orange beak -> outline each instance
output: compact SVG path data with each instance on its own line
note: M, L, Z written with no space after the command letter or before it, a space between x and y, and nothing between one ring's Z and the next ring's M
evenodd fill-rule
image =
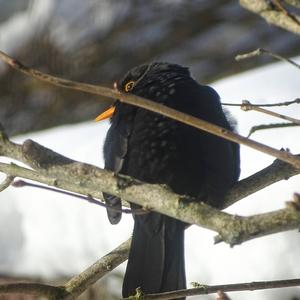
M96 122L104 120L111 117L113 114L115 110L115 106L112 106L105 111L96 117L95 120Z

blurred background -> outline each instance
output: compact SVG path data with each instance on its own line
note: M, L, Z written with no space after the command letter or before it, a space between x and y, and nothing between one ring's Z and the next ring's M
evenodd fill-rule
M150 1L130 0L0 0L0 49L29 66L64 78L111 87L128 69L138 64L156 60L173 62L188 66L197 80L205 84L212 84L227 101L239 102L245 98L253 97L259 102L287 101L299 96L299 71L290 70L288 64L268 68L254 74L256 68L275 61L266 56L235 62L235 55L259 48L265 48L285 56L300 56L300 38L296 35L267 24L264 20L240 7L238 1L228 0L154 0ZM124 240L131 232L131 217L124 217L121 226L110 226L105 217L105 212L84 204L70 203L52 193L44 194L28 189L10 189L0 194L1 205L0 210L0 282L11 282L20 279L61 283L67 278L79 272ZM92 120L111 100L51 86L23 75L0 62L0 121L10 136L16 136L16 142L29 137L53 149L71 157L101 166L100 147L109 124L93 126L80 122ZM206 233L200 237L198 228L187 234L188 269L194 281L199 277L205 284L217 284L244 281L280 279L299 276L300 268L296 262L300 260L300 251L296 248L300 239L297 233L290 233L263 238L264 244L254 241L243 247L231 249L225 245L209 249L214 233ZM281 207L288 196L300 186L300 179L289 182L289 190L282 184L249 200L241 210L231 212L248 214ZM83 294L83 299L118 299L124 266ZM267 136L258 134L254 138L278 148L287 147L299 153L300 145L294 137L300 132L297 128L289 135L282 130L280 140L276 131ZM272 158L242 149L242 176L247 176L271 162ZM265 122L269 118L242 113L237 110L233 113L238 119L240 132L245 135L253 124ZM260 294L262 299L283 300L300 299L298 290L287 293ZM300 110L289 107L284 111L299 117ZM289 249L294 249L284 264L279 262ZM231 76L254 69L234 81ZM30 296L11 296L4 299L30 299ZM203 241L200 255L194 241ZM241 268L249 270L249 274L239 278ZM224 256L228 265L220 270L220 262L224 262ZM75 123L80 124L69 127L50 128ZM247 298L238 297L233 299L250 299L254 296L250 293ZM269 199L269 204L261 205L262 200ZM256 259L263 253L268 254L261 260ZM209 271L221 276L216 279ZM213 258L206 256L201 253L209 253ZM277 203L270 195L278 198Z
M49 73L66 78L84 82L111 86L128 69L138 64L155 60L174 62L189 66L196 79L203 83L207 83L273 61L266 57L235 62L234 55L263 47L287 56L300 54L300 41L299 36L267 24L264 20L240 7L237 0L154 0L150 1L132 0L30 0L0 0L0 48L30 66ZM0 120L10 135L32 131L62 124L74 123L85 120L93 119L108 101L101 101L90 95L53 87L27 77L5 66L0 65Z

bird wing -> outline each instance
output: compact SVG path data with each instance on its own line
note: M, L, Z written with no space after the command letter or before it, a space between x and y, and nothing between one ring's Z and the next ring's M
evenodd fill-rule
M111 126L107 134L106 140L104 148L105 169L112 171L116 173L123 173L125 159L128 152L128 142L133 122L122 122L121 125L119 121L111 124ZM120 220L122 215L121 210L122 205L119 197L105 193L102 194L107 205L107 212L108 218L111 224L117 224Z

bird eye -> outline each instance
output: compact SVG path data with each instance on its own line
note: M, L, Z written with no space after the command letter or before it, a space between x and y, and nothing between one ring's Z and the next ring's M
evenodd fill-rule
M128 92L132 90L134 86L134 81L130 81L125 84L125 89L124 87L126 93L127 92Z

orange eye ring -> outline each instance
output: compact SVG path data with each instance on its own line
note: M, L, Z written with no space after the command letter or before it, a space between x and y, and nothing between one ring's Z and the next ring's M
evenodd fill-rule
M134 81L130 81L126 83L124 88L125 92L128 92L132 90L134 86Z

